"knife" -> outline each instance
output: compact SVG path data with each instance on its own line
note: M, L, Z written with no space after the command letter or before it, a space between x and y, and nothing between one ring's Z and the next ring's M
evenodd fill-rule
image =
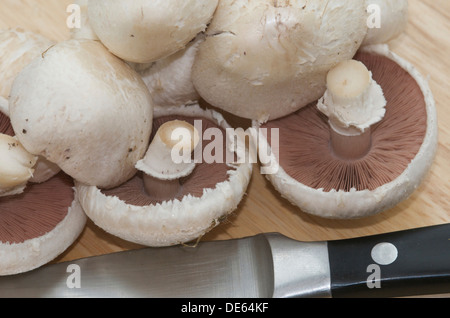
M157 248L143 248L48 265L22 274L0 277L0 297L9 298L78 298L250 298L331 298L351 297L364 298L395 297L444 294L450 293L450 223L377 235L333 241L313 242L300 242L277 233L267 233L249 237L223 241L201 242L194 247L180 246Z

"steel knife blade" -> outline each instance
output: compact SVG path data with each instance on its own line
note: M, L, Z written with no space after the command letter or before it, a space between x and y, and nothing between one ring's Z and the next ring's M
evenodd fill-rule
M300 242L276 233L267 233L244 238L221 241L201 242L192 247L182 245L159 248L145 248L85 258L68 262L52 264L21 274L0 277L0 297L9 298L178 298L237 298L348 297L396 297L450 293L450 224L439 225L344 240L316 242Z

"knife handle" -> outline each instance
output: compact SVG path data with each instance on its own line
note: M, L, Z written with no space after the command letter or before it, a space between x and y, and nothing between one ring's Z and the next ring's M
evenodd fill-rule
M450 293L450 224L447 224L358 238L328 242L328 248L331 277L331 293L334 298L352 297L356 298L385 297L401 297L421 295L433 295Z

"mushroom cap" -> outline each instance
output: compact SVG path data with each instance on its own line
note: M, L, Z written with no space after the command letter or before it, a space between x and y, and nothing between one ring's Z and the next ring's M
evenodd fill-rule
M17 274L33 270L53 260L68 248L78 237L84 228L87 219L85 214L75 197L72 179L61 173L42 184L35 184L28 186L22 194L0 199L0 276Z
M89 218L106 231L125 240L149 246L168 246L188 242L198 238L216 226L230 213L235 210L242 199L249 183L251 177L252 167L251 163L239 164L212 164L204 163L198 165L186 183L190 182L191 184L208 183L213 185L204 188L200 186L194 194L183 194L170 201L148 203L145 197L142 204L130 204L124 199L119 198L122 192L127 191L119 188L106 191L102 191L98 188L77 183L76 186L78 199ZM229 128L228 124L220 114L214 111L201 109L197 104L187 106L163 108L155 107L155 120L164 117L203 118L223 129ZM138 187L142 187L142 183L136 176L128 183L138 183ZM133 191L131 200L139 200L142 195ZM215 185L213 181L217 175L223 175L223 179ZM206 177L202 177L200 171L205 171ZM210 167L215 167L211 173Z
M135 164L145 153L151 133L153 113L153 103L149 92L141 78L130 66L110 53L102 44L96 41L74 39L58 43L28 65L16 78L11 91L10 106L10 118L17 137L24 147L32 154L39 155L56 164L69 175L81 182L106 188L121 184L136 173Z
M15 78L20 71L35 58L54 44L54 42L39 34L19 28L13 28L0 31L0 52L2 52L2 57L0 60L0 111L7 115L8 115L8 101L11 87Z
M179 106L194 102L201 99L195 88L192 81L192 66L194 62L199 45L204 40L203 36L199 35L183 49L167 57L154 62L152 66L141 72L142 77L152 95L155 105L162 107Z
M363 1L354 0L308 1L275 1L221 0L206 33L206 41L200 45L198 55L193 66L193 82L200 96L210 104L237 116L262 122L282 117L303 107L322 96L326 87L326 76L328 71L339 62L353 57L367 32L365 6Z
M416 91L419 96L416 102L422 109L418 111L418 106L411 110L411 115L418 113L422 116L419 124L408 124L409 133L406 134L404 143L412 142L416 143L412 131L417 130L422 142L410 161L396 141L396 133L402 135L401 128L395 129L395 125L385 127L386 131L391 131L383 135L383 128L378 132L379 137L395 144L398 149L384 154L382 161L389 163L395 177L389 181L373 177L373 184L370 189L359 189L355 186L350 189L326 189L325 185L328 181L320 179L315 173L319 169L311 167L314 165L313 154L303 150L302 154L290 148L289 151L305 158L304 162L308 162L308 169L313 175L306 178L316 185L307 184L303 175L294 176L285 169L274 153L271 154L271 163L277 168L276 173L268 174L267 177L279 193L294 205L298 206L302 211L325 218L340 219L348 219L365 217L388 210L409 197L420 184L431 166L437 149L437 118L434 99L428 84L418 71L409 63L391 51L384 44L362 48L361 54L375 55L393 62L401 72L411 75L410 84L415 83L410 91ZM400 90L405 88L398 88L396 96L389 93L387 108L390 102L395 103L415 94L410 92L397 96ZM317 131L312 133L316 144L323 139L326 143L329 137L326 133L320 138ZM300 111L308 111L306 120L311 119L314 112L320 113L316 110L306 108ZM347 180L341 175L334 178L335 183L345 184ZM367 166L361 168L377 175L376 168L370 169L370 162L366 162ZM398 79L390 79L392 86L401 87ZM399 116L404 119L407 112L402 108L401 114L397 112L395 116ZM413 106L414 100L410 100L405 107ZM391 64L388 74L396 71ZM294 131L288 130L288 135L295 135ZM396 87L389 87L389 91L395 91ZM315 120L314 125L320 124L320 120ZM323 127L328 128L325 119ZM396 161L403 161L398 167ZM390 150L391 144L384 146ZM342 172L347 168L342 164ZM296 126L301 127L302 121ZM302 143L301 139L294 142ZM383 121L378 124L383 127ZM266 139L259 142L268 142ZM285 122L282 127L287 127ZM270 128L264 125L260 127ZM255 121L254 125L259 126ZM354 164L353 168L358 169Z
M187 43L194 39L197 34L205 30L218 4L218 0L199 1L195 0L135 0L131 1L115 0L97 0L88 2L88 11L90 24L102 43L113 53L126 61L138 63L149 63L168 56L184 48Z
M401 35L404 31L408 22L408 13L409 7L408 0L398 0L394 1L388 0L366 0L366 6L375 5L380 9L380 27L369 27L367 34L362 44L362 46L381 44L386 44Z

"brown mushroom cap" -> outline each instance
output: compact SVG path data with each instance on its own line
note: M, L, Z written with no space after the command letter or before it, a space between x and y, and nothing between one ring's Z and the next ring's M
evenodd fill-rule
M293 203L309 213L331 218L351 218L367 216L383 211L406 199L418 185L431 164L437 144L436 120L433 100L429 89L413 67L395 55L380 47L363 50L356 55L355 59L363 62L373 74L373 78L383 89L387 101L386 114L383 120L371 127L371 146L366 155L361 158L351 159L336 155L331 145L331 136L328 118L317 109L317 102L303 109L283 118L269 122L261 126L269 131L273 128L279 129L279 160L280 170L287 175L283 182L280 174L268 176L279 192ZM266 140L271 143L270 134Z

